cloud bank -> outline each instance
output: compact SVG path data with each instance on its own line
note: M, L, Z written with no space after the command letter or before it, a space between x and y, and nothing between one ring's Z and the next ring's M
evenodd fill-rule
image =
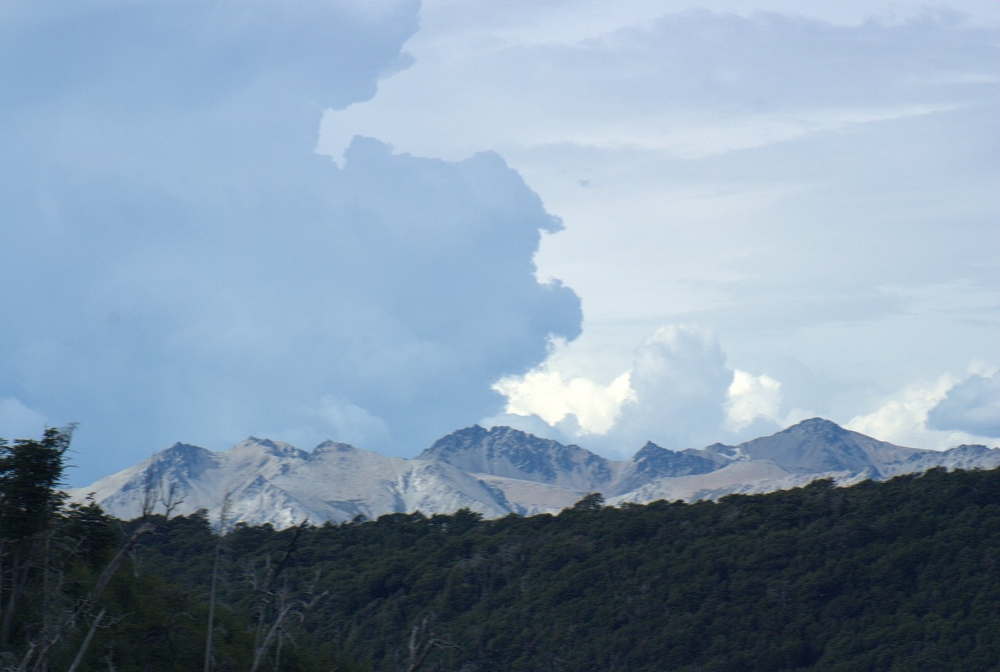
M636 350L631 368L607 384L583 375L569 375L560 370L567 344L556 344L545 363L522 376L506 376L494 388L508 399L504 413L481 421L486 426L507 425L565 442L574 442L625 459L649 439L670 450L704 446L714 442L737 443L773 432L822 413L795 405L785 396L783 383L766 373L756 374L729 366L719 340L711 330L694 325L676 325L659 329ZM873 410L841 422L846 428L898 445L930 449L945 449L962 444L995 445L1000 433L1000 375L995 367L973 361L965 378L946 373L931 381L906 385L875 401Z
M417 3L379 3L377 11L353 2L127 2L95 0L37 7L24 1L5 5L0 40L0 138L0 202L6 214L0 226L0 433L24 431L27 424L79 421L77 482L87 482L179 439L219 449L252 433L308 444L329 437L401 454L414 453L439 435L501 409L502 398L489 386L504 375L523 373L543 361L550 337L575 338L582 320L579 298L559 281L539 284L533 259L542 235L562 226L500 156L488 152L451 162L399 154L373 138L354 138L341 167L313 152L322 109L344 107L375 95L379 79L409 64L400 47L417 29Z
M940 401L928 411L927 426L933 429L946 431L955 430L986 437L1000 438L1000 377L996 372L989 375L973 375L951 387Z
M37 3L15 0L0 8L0 240L0 434L37 433L41 425L77 421L82 483L177 439L220 448L252 432L307 446L327 437L408 455L439 435L483 417L582 441L606 453L627 454L649 439L673 448L752 436L813 414L852 422L880 438L926 446L993 430L993 382L939 375L994 352L996 339L996 157L997 47L994 31L952 13L880 6L873 21L869 2L810 9L788 1L688 3L671 8L643 0L599 7L592 3L415 2L86 0ZM550 276L563 279L587 300L585 333L578 295Z
M359 129L390 141L403 150L456 158L484 146L500 152L566 223L566 232L544 239L537 258L541 273L561 278L583 297L586 319L582 335L543 370L579 395L588 379L604 389L632 366L635 346L663 324L700 324L719 334L731 367L780 381L783 399L841 423L870 413L910 384L934 380L944 372L959 372L973 359L995 360L998 318L1000 214L995 196L1000 154L986 150L998 143L997 3L964 2L941 9L914 3L817 3L716 1L588 3L565 1L508 4L427 0L420 31L408 45L417 59L413 67L389 80L374 100L325 115L321 145L335 155Z
M700 447L719 440L737 441L784 427L781 383L766 374L757 375L729 367L719 341L713 331L694 325L672 325L657 330L636 350L631 368L606 384L584 376L564 376L557 368L558 353L539 367L522 376L507 376L494 387L508 398L505 413L482 421L488 425L505 424L566 441L574 441L619 457L628 457L648 440L671 449Z
M846 427L893 443L930 448L946 448L961 444L981 444L994 446L1000 433L1000 394L998 390L996 368L982 362L971 362L964 378L948 373L933 380L908 385L892 394L873 412L851 418Z

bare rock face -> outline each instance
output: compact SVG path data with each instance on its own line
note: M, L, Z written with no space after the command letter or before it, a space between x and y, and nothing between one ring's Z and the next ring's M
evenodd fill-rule
M537 437L508 427L495 427L489 430L475 426L452 433L440 439L419 455L417 459L445 462L465 471L530 481L589 491L603 487L611 482L615 473L614 463L583 448Z
M180 442L125 470L69 493L78 502L90 495L111 514L126 519L138 516L151 487L163 495L172 491L177 513L186 514L205 508L214 519L228 495L232 521L286 527L307 520L315 524L376 517L395 512L451 513L464 508L491 518L514 513L524 515L559 512L593 491L604 493L610 503L711 499L734 493L757 493L802 486L818 478L829 478L844 485L870 478L879 479L941 467L952 469L994 468L1000 466L1000 449L964 445L945 451L918 450L887 443L844 429L829 421L814 417L772 435L733 446L717 444L701 449L671 451L648 442L629 461L611 461L575 445L565 445L506 427L471 427L447 435L412 460L385 456L342 443L324 442L309 453L284 443L251 437L226 451L214 452Z
M620 495L631 492L660 479L707 474L720 468L722 464L695 452L684 452L667 450L648 441L633 457L630 461L623 463L619 471L618 478L609 494Z
M285 444L251 438L226 451L215 453L193 446L173 446L132 467L71 492L72 499L81 500L89 494L112 515L128 519L140 515L145 491L151 486L162 495L172 491L174 499L180 502L175 511L185 515L206 508L215 517L226 495L230 498L232 521L288 527L306 520L318 524L328 521L341 522L360 515L369 518L393 512L452 512L465 507L489 517L503 516L513 510L502 491L461 470L444 463L389 457L343 444L323 443L312 454Z
M877 476L882 476L884 467L909 460L916 454L926 452L878 441L862 434L844 429L832 422L817 417L799 423L773 435L752 440L736 446L717 444L695 452L720 462L742 459L756 460L763 459L771 460L790 473L805 474L836 472L860 473L868 471Z

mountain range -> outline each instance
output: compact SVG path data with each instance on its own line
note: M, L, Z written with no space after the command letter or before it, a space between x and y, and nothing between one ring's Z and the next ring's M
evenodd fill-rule
M843 428L829 421L814 417L774 434L733 446L720 444L675 452L647 442L630 460L609 460L576 445L566 445L506 427L468 427L441 438L414 459L391 457L328 440L309 453L285 443L250 437L227 451L215 452L196 446L178 443L129 468L69 493L74 502L90 496L110 514L125 520L139 516L148 491L174 492L175 513L185 514L206 508L214 521L228 497L228 521L286 527L307 520L312 523L337 522L398 512L451 513L465 507L488 518L514 514L556 513L596 491L610 504L709 499L736 493L759 493L801 486L819 478L833 478L839 485L924 471L935 466L950 469L987 469L1000 466L1000 449L966 444L942 452L897 446Z

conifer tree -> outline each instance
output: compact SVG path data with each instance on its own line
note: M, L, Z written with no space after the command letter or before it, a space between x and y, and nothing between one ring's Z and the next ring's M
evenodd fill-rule
M40 539L52 523L66 496L58 490L63 475L65 454L69 446L74 426L46 429L41 440L21 439L10 442L0 438L0 648L7 649L15 614L22 608L31 573L35 568L33 560Z

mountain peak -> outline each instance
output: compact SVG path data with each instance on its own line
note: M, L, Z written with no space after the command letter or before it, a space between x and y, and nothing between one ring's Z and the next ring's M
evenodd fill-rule
M203 460L211 456L211 451L195 445L178 442L171 446L154 454L153 459L157 461L167 461L175 463L188 463Z
M185 455L200 454L204 452L210 452L206 449L192 444L188 444L181 442L176 442L176 443L161 451L161 454L170 454Z
M490 432L478 424L465 428L459 429L437 440L428 448L423 451L416 459L427 459L424 455L433 452L452 452L461 450L463 446L473 443L477 443L483 440Z
M440 439L419 455L417 459L443 461L466 471L576 488L587 489L594 483L605 483L611 481L612 473L607 460L576 445L565 445L553 440L541 438L507 426L494 426L488 430L476 425L452 433Z
M566 446L553 440L541 438L507 426L495 426L487 430L477 424L456 431L436 441L419 455L416 459L443 459L446 455L466 452L474 448L483 448L491 457L501 453L520 452L541 453L568 449L583 450L577 446Z
M621 494L637 488L655 479L704 474L715 470L721 466L712 460L701 455L666 449L648 440L645 445L634 455L630 461L622 465L618 480L613 489L614 494Z
M179 442L151 456L149 463L159 472L171 472L188 477L192 477L203 472L207 469L216 465L215 455L207 449L194 445Z
M331 440L327 440L322 442L313 449L312 454L317 455L328 453L349 453L358 451L359 449L350 444L340 442L336 442Z
M818 417L803 420L778 433L793 431L791 430L807 431L811 433L828 433L841 434L850 431L829 420Z
M301 457L305 452L289 444L283 442L251 436L246 439L235 446L232 450L239 452L248 450L253 451L259 451L275 457Z
M658 454L665 449L656 444L651 441L647 441L645 445L640 450L636 452L633 458L633 461L639 461Z
M288 526L308 517L312 520L347 520L360 513L370 517L397 511L451 512L464 507L493 517L511 512L555 512L589 492L602 492L619 502L711 498L734 492L761 492L808 483L812 478L833 476L845 482L865 477L884 478L940 466L950 469L994 468L1000 465L1000 450L979 446L960 446L943 452L905 448L868 437L821 418L811 418L776 433L734 446L715 444L702 449L669 450L649 441L629 460L615 463L577 446L538 437L510 427L470 426L440 439L414 460L383 456L343 443L326 440L309 453L282 442L250 437L227 451L217 452L179 442L139 464L74 492L74 502L95 491L97 501L112 515L131 517L139 514L144 486L152 475L178 486L184 501L181 511L189 513L203 507L218 512L225 492L235 492L234 519Z
M735 452L753 459L769 459L783 468L795 473L853 472L862 473L873 470L879 473L870 450L872 443L879 443L870 438L843 428L831 421L818 417L805 420L770 436L758 438L736 446Z

